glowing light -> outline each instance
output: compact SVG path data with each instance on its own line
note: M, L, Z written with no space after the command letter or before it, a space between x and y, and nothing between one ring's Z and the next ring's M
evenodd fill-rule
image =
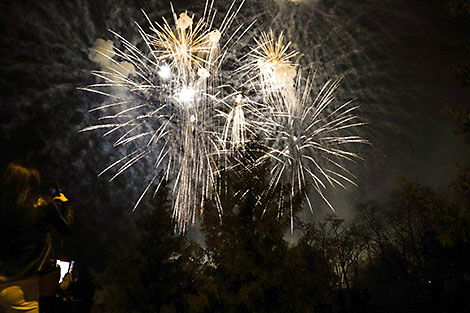
M71 272L73 268L74 264L74 261L68 262L69 261L65 261L57 260L56 263L59 266L60 270L60 275L59 282L60 284L63 280L66 274Z
M185 30L192 25L192 18L188 16L186 12L182 13L181 13L179 17L176 21L176 27L181 30Z
M210 76L210 74L208 70L204 68L199 68L197 73L200 78L205 79L209 78Z
M182 88L179 93L178 96L179 101L180 101L187 104L194 100L194 97L196 93L197 92L193 89L185 86L185 87Z
M160 77L161 78L165 80L166 80L172 77L171 68L167 65L163 65L165 66L161 66L160 69L158 73Z
M214 30L208 34L209 41L213 43L218 43L220 41L221 35L220 31L218 30Z

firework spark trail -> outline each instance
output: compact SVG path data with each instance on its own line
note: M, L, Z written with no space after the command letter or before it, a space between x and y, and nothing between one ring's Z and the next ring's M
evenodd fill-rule
M147 53L113 31L123 48L110 51L95 51L109 58L108 70L91 72L102 82L81 89L110 97L113 101L89 110L105 112L119 108L117 113L105 114L98 119L107 123L87 127L83 131L102 129L110 129L103 135L120 134L114 145L119 146L134 144L135 149L106 168L100 174L117 168L111 180L141 159L153 157L153 175L133 209L138 205L151 186L156 184L156 193L164 181L173 180L172 194L173 214L177 231L184 232L188 224L194 223L197 212L202 213L206 199L214 199L222 219L222 208L218 194L221 171L239 167L243 162L237 163L238 153L243 151L250 140L261 136L266 153L250 165L254 167L269 159L272 165L269 187L265 194L288 189L291 200L297 195L304 195L312 211L307 189L310 185L333 210L323 192L328 185L345 187L344 181L354 184L354 176L341 164L341 160L354 161L359 155L342 148L346 144L368 142L358 136L350 136L342 133L349 128L364 125L352 114L357 107L348 102L326 115L324 110L332 104L339 80L327 82L317 95L313 96L314 75L308 74L306 80L301 78L301 70L292 60L298 53L290 50L290 43L285 44L282 32L276 39L272 31L265 33L255 40L256 46L241 59L246 63L232 72L231 76L239 75L244 82L241 88L251 85L260 97L261 101L255 101L243 95L234 87L219 83L219 74L227 52L253 24L245 28L241 25L228 35L229 29L244 1L238 5L233 1L218 29L213 28L216 11L208 0L202 18L196 22L185 11L177 16L172 7L174 27L163 17L163 23L152 22L144 12L150 27L150 33L145 32L137 23L137 29L144 43ZM230 154L235 163L230 165L225 154ZM293 226L293 206L291 201L291 228ZM120 58L123 62L114 61L113 56Z

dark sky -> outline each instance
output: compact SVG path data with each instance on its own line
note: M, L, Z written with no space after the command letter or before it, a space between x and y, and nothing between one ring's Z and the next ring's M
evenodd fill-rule
M361 108L359 114L368 124L358 132L374 144L356 148L365 160L349 167L357 176L358 188L352 187L345 191L327 193L341 216L346 217L357 202L382 199L405 178L418 181L442 189L457 174L452 162L466 163L470 149L453 134L453 126L441 112L444 105L468 104L470 93L455 81L452 69L463 64L468 56L462 44L462 35L449 22L449 17L435 1L411 1L307 0L297 3L281 0L247 0L236 23L249 22L256 18L258 22L236 49L252 43L251 35L270 27L277 31L283 30L296 49L302 52L301 64L312 64L318 71L318 84L324 83L329 77L345 76L337 94L338 103L357 97ZM89 50L98 38L116 40L107 30L111 29L132 40L139 37L133 22L147 26L140 7L153 19L159 21L162 14L168 17L169 6L167 1L82 1L3 1L0 7L1 68L0 149L2 169L10 160L28 155L38 164L43 176L59 180L66 188L77 209L80 229L90 235L75 240L89 245L93 234L97 234L102 242L119 245L119 236L125 236L130 230L131 209L150 174L148 163L142 162L111 183L96 175L123 152L112 149L113 142L102 137L99 132L78 133L80 129L96 123L97 116L86 112L100 103L100 98L75 89L95 82L89 71L99 67L88 58ZM177 13L187 8L198 16L205 2L174 1ZM222 13L226 10L228 1L214 1ZM319 214L326 212L325 205L318 201L315 205Z

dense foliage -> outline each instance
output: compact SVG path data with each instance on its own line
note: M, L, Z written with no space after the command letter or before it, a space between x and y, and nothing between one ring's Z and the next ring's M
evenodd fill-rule
M162 306L174 308L178 312L432 312L459 312L470 305L466 296L470 289L470 168L462 167L458 176L445 193L438 193L418 183L406 182L392 196L387 204L368 203L357 205L352 220L344 221L332 215L317 223L303 223L296 219L295 226L302 234L294 244L287 242L284 236L290 229L289 202L279 211L279 195L263 195L267 182L267 168L262 166L258 168L226 174L227 185L222 198L224 212L222 224L214 205L208 204L201 225L206 245L200 246L181 236L173 235L173 226L169 221L168 189L164 188L157 195L153 210L142 213L137 222L139 254L114 262L108 271L110 290L116 310L124 312L159 312ZM242 194L235 192L243 185L246 191ZM295 205L297 211L302 205L299 200Z

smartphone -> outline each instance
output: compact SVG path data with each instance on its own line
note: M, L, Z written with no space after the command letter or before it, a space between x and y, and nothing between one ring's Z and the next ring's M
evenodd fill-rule
M60 275L59 284L62 282L66 274L72 272L75 261L67 261L57 260L56 263L60 268Z

